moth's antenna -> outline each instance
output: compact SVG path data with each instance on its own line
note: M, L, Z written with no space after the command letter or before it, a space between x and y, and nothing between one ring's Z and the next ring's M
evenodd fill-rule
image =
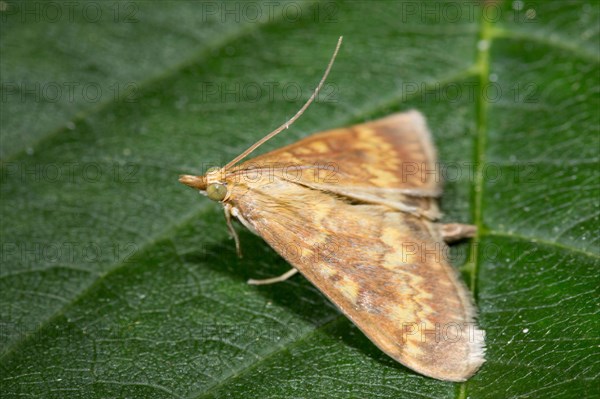
M223 170L230 168L236 164L252 152L261 145L285 129L289 128L304 112L317 96L325 81L331 69L342 43L343 36L340 36L333 54L325 71L325 72L318 85L309 99L295 115L282 125L258 141L223 167Z

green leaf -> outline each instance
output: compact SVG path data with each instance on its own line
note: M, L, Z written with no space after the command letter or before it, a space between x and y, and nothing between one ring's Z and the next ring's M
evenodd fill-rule
M0 276L1 386L2 397L87 398L130 397L175 398L282 398L299 397L358 398L439 397L478 398L521 397L583 398L599 396L599 221L599 4L591 2L514 1L502 3L374 2L25 2L1 1L0 8L2 102L1 191L2 268ZM480 228L476 240L453 247L452 263L461 269L478 302L480 323L487 332L487 362L471 380L457 385L420 376L384 355L301 276L271 286L247 286L246 279L276 276L290 267L259 238L239 229L245 257L238 260L218 206L177 183L179 173L196 173L228 161L294 113L317 83L340 34L345 36L342 49L319 101L290 129L264 146L264 153L317 131L354 123L414 107L426 114L447 173L442 207L447 221L473 222Z

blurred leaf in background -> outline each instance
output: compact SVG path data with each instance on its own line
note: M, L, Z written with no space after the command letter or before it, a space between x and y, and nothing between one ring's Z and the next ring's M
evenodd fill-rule
M354 1L203 2L4 1L0 1L1 164L0 388L3 397L86 398L133 397L168 398L265 398L532 397L579 398L600 396L599 245L599 54L600 8L597 2L528 1L478 2ZM239 228L245 257L238 260L218 206L177 183L179 173L201 173L209 166L222 165L293 114L313 90L340 34L346 38L325 90L295 126L261 148L264 153L320 130L356 123L415 107L427 116L445 168L444 219L477 224L478 239L453 247L452 263L461 270L479 305L481 326L487 330L488 361L472 379L459 385L419 376L384 355L301 276L273 286L248 287L246 279L276 276L289 268L262 240Z

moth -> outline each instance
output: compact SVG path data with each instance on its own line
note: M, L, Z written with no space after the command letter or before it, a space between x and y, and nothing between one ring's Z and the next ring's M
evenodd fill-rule
M233 218L261 237L294 267L282 276L264 280L249 280L254 284L265 284L284 280L299 271L331 301L380 349L398 362L423 375L446 381L464 381L474 374L484 361L484 333L475 323L476 310L469 291L447 259L447 242L475 235L474 226L459 224L440 224L437 200L441 193L435 148L423 116L417 111L399 113L366 123L317 133L290 145L239 164L241 160L267 140L290 126L312 102L325 81L341 44L341 37L322 79L310 98L296 115L223 167L211 169L203 176L181 175L179 181L222 204L227 224L239 250L240 244L231 222Z

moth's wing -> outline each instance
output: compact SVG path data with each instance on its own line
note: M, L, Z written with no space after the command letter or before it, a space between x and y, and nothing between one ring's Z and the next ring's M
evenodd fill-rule
M425 375L444 380L463 381L472 375L484 361L483 331L479 330L474 321L475 312L469 292L445 258L446 245L437 238L437 225L421 218L380 205L351 203L331 194L276 178L270 180L263 178L251 184L239 184L232 187L231 203L246 222L280 254L318 288L382 350L397 361Z
M366 123L327 131L312 135L293 144L255 158L240 165L231 171L241 176L245 172L252 176L258 173L270 173L287 180L324 191L328 191L367 202L384 204L400 210L415 208L430 210L431 215L437 213L435 202L430 200L441 193L441 181L434 147L424 117L416 110L392 115Z
M228 177L231 196L229 200L243 220L289 262L297 268L353 321L376 345L393 358L420 373L444 380L461 381L472 375L484 361L483 334L474 323L475 311L468 291L444 256L447 248L439 237L437 225L404 211L407 206L427 210L436 210L435 197L441 192L435 153L424 119L417 111L411 111L363 124L316 134L289 146L248 161L231 171Z
M335 164L334 174L328 176L332 183L344 186L358 186L387 189L412 190L416 192L439 192L440 180L436 174L437 158L430 134L424 118L420 112L414 110L406 112L393 114L383 118L365 123L316 133L290 145L268 153L248 161L246 166L271 165L292 166L288 171L290 181L295 171L294 166L314 167ZM315 176L307 173L306 178ZM328 178L321 175L322 180Z

